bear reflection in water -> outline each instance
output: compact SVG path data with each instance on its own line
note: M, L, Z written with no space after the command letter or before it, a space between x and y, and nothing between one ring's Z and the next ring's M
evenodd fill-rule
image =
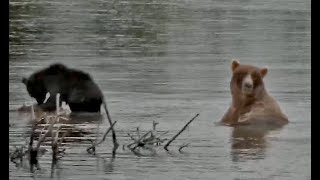
M272 132L280 130L283 127L275 126L261 126L247 125L245 126L237 126L233 127L232 133L231 136L231 155L232 161L236 162L249 160L260 159L264 159L266 151L270 144L269 143L267 139L267 135Z
M60 123L72 124L76 123L77 124L93 122L98 122L103 120L103 114L99 113L85 112L71 112L68 107L69 106L62 106L60 109L60 113L59 113L61 117L66 117L60 119ZM56 112L49 111L44 111L41 107L34 103L33 107L35 118L38 119L38 120L50 115L55 116ZM31 114L31 109L32 111L31 105L25 105L25 104L16 110L21 114L24 118L26 114Z

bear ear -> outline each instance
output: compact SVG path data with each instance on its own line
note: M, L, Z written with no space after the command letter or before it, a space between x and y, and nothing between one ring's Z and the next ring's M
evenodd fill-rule
M268 72L268 69L269 68L265 67L260 70L260 72L263 79L267 74Z
M27 85L28 79L24 77L22 79L22 83L26 85Z
M239 60L235 59L233 59L231 65L232 72L234 72L234 71L240 64Z

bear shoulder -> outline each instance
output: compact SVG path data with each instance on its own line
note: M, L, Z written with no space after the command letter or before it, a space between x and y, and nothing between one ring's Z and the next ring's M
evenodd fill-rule
M70 77L74 79L77 79L83 81L93 81L91 76L89 76L91 75L87 73L79 70L74 69L70 69L69 74Z

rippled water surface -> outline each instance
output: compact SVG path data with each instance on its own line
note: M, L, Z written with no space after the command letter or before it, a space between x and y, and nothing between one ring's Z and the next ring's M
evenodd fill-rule
M162 148L157 149L157 156L137 156L119 147L116 159L111 159L111 137L97 148L97 157L86 152L89 141L65 142L66 154L61 160L52 175L54 179L224 179L311 179L311 105L310 101L311 55L310 44L311 40L311 1L293 0L277 1L247 0L243 1L179 0L139 0L135 1L121 0L106 1L100 0L9 0L9 123L9 152L16 145L24 144L31 128L29 114L20 114L15 110L25 103L33 103L21 81L22 77L55 62L61 62L71 67L80 69L91 74L107 98L112 119L117 121L116 128L120 144L125 144L129 139L127 132L133 133L138 125L142 133L152 128L152 121L159 122L157 129L163 132L169 130L168 138L172 136L190 119L197 113L201 114L180 137L169 146L170 153L165 152ZM232 100L229 93L230 63L232 58L236 58L244 63L269 67L269 73L265 80L267 88L271 94L277 98L282 108L288 115L291 122L282 129L271 131L243 128L233 128L216 125ZM40 158L41 169L32 174L29 170L27 162L19 169L9 161L9 171L10 179L46 179L51 177L51 148L44 145L49 151ZM73 126L84 131L93 132L84 135L83 139L94 139L98 122L88 118L77 121ZM109 126L104 118L100 124L99 133L100 137ZM178 147L183 143L192 143L179 154Z

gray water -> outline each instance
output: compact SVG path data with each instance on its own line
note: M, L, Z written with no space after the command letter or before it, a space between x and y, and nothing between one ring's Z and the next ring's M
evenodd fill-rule
M20 79L35 71L55 62L61 62L71 67L80 69L91 74L106 96L112 119L118 121L116 125L117 134L120 144L125 144L129 139L126 134L134 131L138 125L143 132L152 129L152 121L160 122L157 128L160 132L169 130L168 138L179 131L182 126L197 113L201 114L179 138L170 145L170 154L161 148L157 149L157 155L149 156L137 156L119 147L116 159L111 159L112 142L110 136L97 149L97 157L86 152L89 141L65 143L66 155L59 161L58 166L53 173L53 179L229 179L288 179L292 180L311 179L311 36L311 1L293 0L279 1L247 0L243 1L179 0L139 0L135 1L121 0L116 1L90 0L9 0L9 114L9 152L16 145L24 144L30 130L30 115L17 113L16 109L25 103L33 103ZM290 119L290 123L282 129L271 131L234 128L216 125L228 107L231 100L229 88L231 58L237 58L243 63L269 67L269 72L265 80L267 89L277 100ZM9 179L48 179L51 175L51 150L49 146L45 146L49 151L40 158L41 169L31 174L27 162L21 169L9 162ZM94 139L97 123L88 119L75 124L78 128L94 132L82 138ZM99 127L99 138L109 126L104 119ZM192 143L179 154L178 147L183 143Z

